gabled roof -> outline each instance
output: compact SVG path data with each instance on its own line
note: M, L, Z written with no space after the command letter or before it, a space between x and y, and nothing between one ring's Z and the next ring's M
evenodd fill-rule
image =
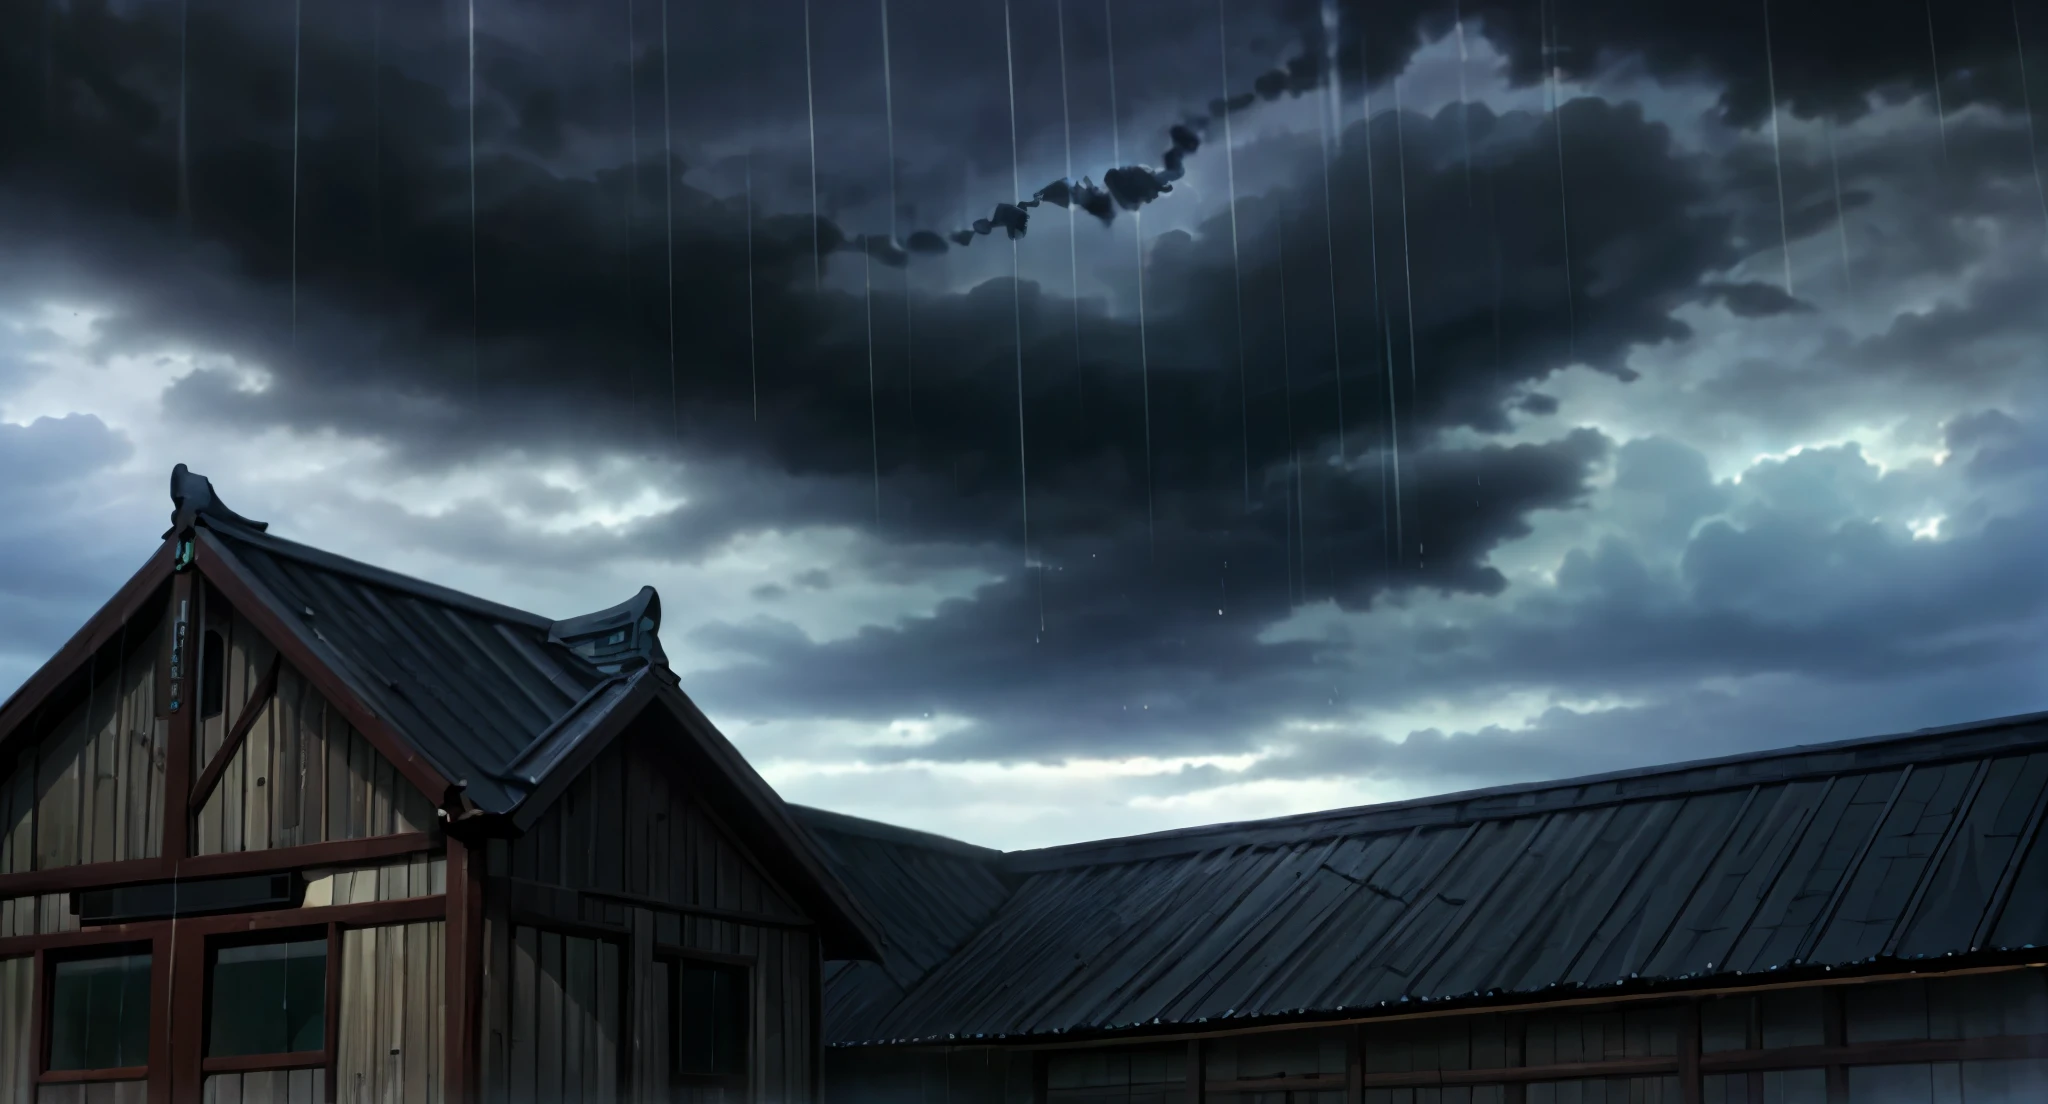
M892 1003L867 972L835 974L864 997L859 1019L836 1021L836 1045L1081 1034L1290 1018L1355 1017L1425 1006L1637 991L2000 953L2048 945L2048 846L2041 842L2048 797L2048 713L1939 729L1301 816L1178 831L977 858L974 873L928 881L978 920L936 966L920 966ZM845 880L859 888L911 863L934 847L903 838L884 856L835 845ZM930 925L892 909L881 913L890 953ZM990 908L981 878L1014 886Z
M172 472L173 524L157 554L77 636L0 709L0 742L149 596L162 591L183 556L417 786L455 818L484 830L522 832L605 746L651 707L661 709L691 759L726 785L752 851L795 871L798 884L787 886L811 912L834 953L859 958L875 954L874 928L817 854L815 841L789 817L780 799L678 687L658 641L661 602L651 586L615 607L559 622L280 538L223 505L209 481L180 465Z
M879 961L836 961L826 964L824 1026L827 1040L855 1037L968 940L1008 897L1012 886L999 871L1002 852L908 829L792 804L791 811L822 845L840 879L874 915L883 939Z

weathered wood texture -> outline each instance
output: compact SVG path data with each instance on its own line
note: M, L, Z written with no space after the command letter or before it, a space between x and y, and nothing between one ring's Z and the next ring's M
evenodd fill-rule
M315 1069L209 1074L204 1078L201 1104L325 1104L323 1071Z
M33 1043L34 959L30 957L0 959L0 1104L32 1104L34 1086L32 1053Z
M158 717L158 680L165 609L156 605L141 616L88 662L77 698L33 720L33 742L0 768L7 776L0 784L0 874L159 856L161 847L167 721Z
M309 870L305 872L307 884L302 907L317 907L397 900L443 894L446 890L447 863L445 854L421 854L409 858L376 865L338 870Z
M445 921L437 921L348 930L343 933L336 1069L336 1104L442 1104L445 1034L441 1029L446 1014Z
M681 949L750 963L748 1071L752 1100L766 1104L810 1100L815 1047L808 1010L811 998L809 960L815 945L811 933L628 909L620 936L603 936L609 926L563 918L560 932L513 922L502 905L493 903L485 912L481 1092L485 1101L513 1104L550 1104L550 1098L527 1095L526 1085L563 1083L561 1099L598 1101L610 1098L591 1095L589 1062L600 1061L624 1075L622 1099L643 1102L682 1100L719 1101L717 1090L701 1089L678 1098L669 1092L670 1044L666 958ZM625 979L619 990L584 981L579 957L587 945L594 962L616 955ZM614 1040L620 1051L594 1051L594 1040ZM569 1090L572 1083L586 1086L580 1098ZM583 1058L569 1058L581 1038Z
M751 1100L765 1104L810 1100L817 1041L813 1037L811 960L817 943L788 897L661 760L624 739L600 756L523 838L492 850L486 891L481 1038L482 1090L485 1101L543 1104L544 1099L521 1095L542 1071L523 1022L543 986L520 973L546 971L546 939L617 947L625 979L621 1042L626 1099L639 1102L670 1101L667 978L661 962L678 953L698 953L749 966L751 1025L747 1051ZM685 913L694 907L778 918L782 925L755 924ZM530 1030L544 1039L564 1030L533 1022ZM607 1028L585 1015L584 1038ZM717 1100L716 1090L695 1090L691 1100Z
M528 1104L604 1104L621 1099L623 1084L624 948L617 942L555 933L528 927L516 927L510 934L510 1003L506 1026L485 1075L484 1098Z
M669 903L802 919L801 914L689 788L673 779L671 771L631 739L621 739L605 751L510 850L508 873L514 878L578 889L619 892Z
M35 1099L38 1104L146 1104L148 1082L143 1080L74 1083L41 1084Z
M196 818L195 853L209 855L435 829L436 821L431 804L289 665L280 665L275 696L259 706L260 712ZM266 645L241 623L234 623L228 667L232 701L262 679L269 661ZM239 715L237 706L203 722L198 728L195 771L210 763Z
M48 934L78 930L79 926L76 915L71 912L68 894L59 893L0 900L0 937Z

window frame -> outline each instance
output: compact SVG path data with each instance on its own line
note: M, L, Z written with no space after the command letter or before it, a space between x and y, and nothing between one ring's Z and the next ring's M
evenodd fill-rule
M673 1094L696 1088L717 1087L739 1100L748 1099L752 1082L751 1074L756 1044L755 1018L757 1011L755 995L756 961L751 956L730 955L672 946L657 945L654 950L654 964L667 972L668 1006L666 1013L668 1037L665 1042L668 1057L666 1083ZM684 966L692 963L729 969L739 975L743 1003L741 1017L743 1025L738 1072L730 1074L684 1073L679 1067L681 1049L678 1045L681 972Z
M202 967L204 989L201 1002L202 1014L197 1045L200 1051L200 1068L203 1074L318 1069L331 1072L338 1049L339 981L342 924L331 923L209 936L205 942L205 960ZM325 941L322 1044L319 1050L216 1057L205 1052L210 1048L214 998L215 967L220 949L311 941L314 937Z
M146 1048L144 1065L95 1069L61 1070L51 1069L56 989L54 983L55 966L65 962L147 955L150 960L149 998L145 1010L147 1039L153 1040L155 1026L155 1006L160 998L158 988L163 970L154 941L145 939L102 942L37 951L33 956L34 1083L53 1084L114 1081L137 1081L147 1079L151 1069Z

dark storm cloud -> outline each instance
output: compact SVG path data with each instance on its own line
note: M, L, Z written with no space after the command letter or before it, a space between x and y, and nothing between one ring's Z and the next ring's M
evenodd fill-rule
M1358 703L1331 686L1354 681L1321 646L1259 642L1264 610L1297 597L1359 606L1371 598L1372 574L1360 568L1382 558L1375 472L1319 470L1303 474L1307 539L1293 572L1255 530L1202 532L1192 520L1161 524L1158 554L1104 537L1064 540L1041 579L1025 571L978 593L971 615L961 602L893 629L870 629L845 641L818 645L778 622L704 629L698 641L736 657L714 677L716 700L760 717L830 715L884 722L912 709L982 718L972 731L903 753L904 757L953 759L1057 757L1151 749L1162 742L1184 750L1233 751L1270 716L1276 697L1303 716L1336 715ZM1485 551L1528 531L1522 517L1537 510L1573 508L1608 444L1596 433L1581 430L1554 444L1425 453L1410 474L1414 502L1405 533L1422 551L1405 569L1412 584L1493 594L1505 585L1499 573L1477 562ZM786 694L785 671L807 671L801 701ZM1045 626L1041 645L1031 645L1042 596Z
M1672 312L1703 300L1767 314L1791 309L1755 286L1704 284L1744 256L1735 231L1765 220L1754 158L1719 167L1740 186L1717 193L1710 159L1685 155L1636 106L1579 99L1551 120L1485 110L1380 118L1346 135L1324 191L1314 140L1266 143L1267 169L1289 183L1243 197L1241 257L1224 214L1152 242L1146 331L1124 316L998 279L961 294L814 294L815 264L846 248L889 267L945 250L939 233L849 232L831 212L887 194L880 177L831 170L886 147L844 57L818 75L830 113L869 113L820 127L825 219L813 220L802 167L763 165L751 208L690 181L709 158L702 117L799 133L805 79L784 38L736 61L733 6L707 5L664 73L644 38L570 27L619 55L590 69L637 93L608 94L570 65L554 98L539 53L500 37L484 42L473 178L458 35L381 66L360 24L311 4L294 149L288 21L277 5L195 17L187 127L175 111L179 33L167 6L128 20L86 3L45 28L19 5L0 17L6 102L30 106L0 117L0 234L20 244L0 266L12 294L74 294L121 309L108 345L140 349L173 337L278 369L276 386L254 394L202 373L170 395L173 411L196 426L334 428L387 441L404 463L433 468L494 447L669 450L693 462L691 505L634 530L635 552L693 559L740 531L808 524L874 525L877 466L885 560L939 544L1010 577L925 619L821 648L778 625L724 626L706 639L760 662L721 674L717 693L747 712L886 718L917 704L998 719L926 753L954 757L1237 742L1281 712L1336 714L1353 679L1325 645L1264 643L1258 634L1294 604L1331 599L1354 610L1418 588L1492 596L1505 585L1488 554L1527 531L1529 515L1581 503L1608 442L1590 431L1515 449L1447 449L1445 428L1500 431L1544 407L1528 388L1572 361L1629 380L1628 353L1690 335ZM940 160L1011 169L986 12L957 4L907 21L899 53L960 77L952 96L901 96L905 195ZM537 543L482 508L436 523L393 517L464 555L571 569L619 547L601 535ZM1185 29L1156 10L1120 58L1126 88L1188 88L1175 53L1214 28ZM1620 591L1645 572L1606 552L1567 571L1567 583L1606 579L1623 639L1659 641L1657 610ZM1116 169L1096 191L1063 185L1060 197L1101 219L1159 197L1172 181ZM1557 660L1654 665L1660 653L1579 641L1566 626L1516 640ZM1695 562L1707 582L1738 577L1772 552L1717 533ZM1373 49L1404 55L1421 9L1375 8ZM1312 91L1314 64L1253 80L1259 97ZM1013 241L1034 210L1008 201L975 216ZM1020 83L1024 102L1045 105L1052 53L1042 47ZM637 164L602 130L630 112L640 125ZM1766 634L1741 626L1700 639L1746 649ZM1025 493L1037 570L1019 571ZM690 104L696 123L656 123L670 104ZM1461 647L1454 634L1421 637L1422 650ZM1317 57L1314 40L1267 50ZM1586 64L1567 25L1567 66ZM818 4L820 23L853 17Z

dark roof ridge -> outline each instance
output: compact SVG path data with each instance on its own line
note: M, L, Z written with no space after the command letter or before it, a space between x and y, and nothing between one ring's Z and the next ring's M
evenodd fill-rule
M994 862L1005 858L1005 852L940 835L809 806L788 803L790 810L804 825L889 843L917 847L979 861Z
M260 531L251 530L208 514L203 518L207 528L223 536L320 569L352 577L360 581L487 617L548 631L557 622L543 616L494 602L450 588L342 556Z
M1701 793L1747 786L1782 777L1730 773L1729 768L1917 743L1938 737L1979 734L2048 723L2048 710L1895 733L1772 749L1553 780L1513 784L1257 820L1220 823L1003 853L1005 870L1015 873L1149 860L1233 846L1286 844L1353 833L1397 828L1416 818L1400 818L1398 814L1456 807L1478 801L1501 801L1498 807L1430 821L1446 823L1501 819L1549 811L1531 799L1540 795L1610 785L1618 788L1565 804L1581 807L1680 793ZM1649 792L1623 791L1618 784L1681 777L1702 772L1714 772L1691 785L1682 784ZM1782 779L1806 773L1843 773L1843 768L1816 764L1806 769L1783 771ZM1986 753L1984 748L1955 748L1952 757L1965 758ZM2014 744L2048 744L2048 730ZM1523 799L1511 804L1502 799Z

